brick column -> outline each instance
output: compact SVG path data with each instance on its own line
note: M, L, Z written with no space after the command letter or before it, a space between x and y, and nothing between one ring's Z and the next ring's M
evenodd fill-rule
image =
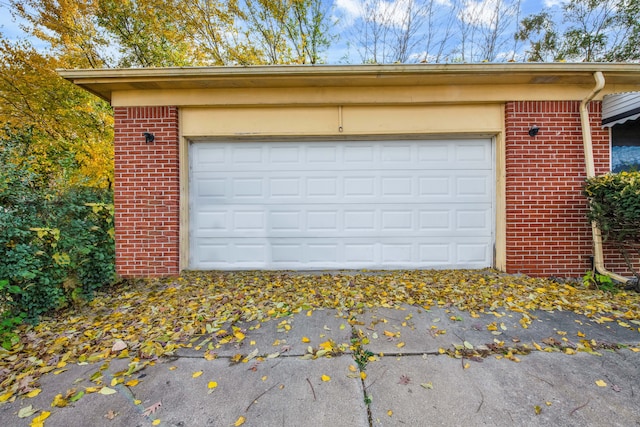
M539 276L579 277L589 269L592 244L590 224L586 218L587 200L580 194L586 177L579 108L579 101L524 101L520 102L508 102L505 107L506 117L506 239L507 271ZM596 170L598 174L607 173L609 166L609 133L600 127L601 102L591 102L590 113ZM529 126L536 124L541 129L535 138L528 135Z
M118 107L114 108L115 122L115 195L116 273L123 277L137 277L175 275L179 273L179 163L178 112L177 107L164 106L160 107ZM156 141L146 144L143 132L153 133Z

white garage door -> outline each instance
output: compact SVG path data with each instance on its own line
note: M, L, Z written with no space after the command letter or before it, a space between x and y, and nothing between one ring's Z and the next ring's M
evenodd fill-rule
M491 139L414 141L293 142L194 142L190 147L190 269L316 269L387 268L480 268L492 265L494 178Z

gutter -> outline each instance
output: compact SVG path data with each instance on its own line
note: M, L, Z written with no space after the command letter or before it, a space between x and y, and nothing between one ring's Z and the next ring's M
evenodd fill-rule
M596 71L593 75L595 81L595 85L590 94L581 101L580 108L580 114L584 151L586 172L587 178L591 178L595 177L595 169L590 121L589 122L588 103L605 87L605 80L602 71ZM594 259L594 268L597 273L607 276L618 282L627 283L630 279L624 277L607 270L604 264L603 248L601 232L596 223L592 222L592 232Z

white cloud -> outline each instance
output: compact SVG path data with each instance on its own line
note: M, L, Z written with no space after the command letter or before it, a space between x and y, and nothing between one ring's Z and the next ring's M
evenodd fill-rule
M512 15L515 9L513 7L513 3L508 0L480 0L476 1L470 0L464 3L464 8L459 12L458 18L474 25L487 25L489 26L495 24L496 19L504 15Z
M557 6L561 6L569 1L567 0L544 0L543 3L545 7L549 8Z

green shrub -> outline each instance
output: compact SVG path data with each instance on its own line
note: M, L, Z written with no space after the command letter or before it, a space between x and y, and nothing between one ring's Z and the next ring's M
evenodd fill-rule
M609 174L588 179L584 188L584 195L590 199L590 209L588 213L588 218L596 223L602 232L603 240L611 242L622 254L628 267L639 280L640 275L634 266L634 261L638 260L637 255L640 255L640 172L621 172L614 174Z
M78 300L90 298L95 290L102 286L113 282L115 253L113 234L113 196L111 191L87 187L65 187L52 185L23 167L12 152L12 141L3 141L4 145L0 151L0 261L0 335L4 338L3 332L24 320L34 322L44 313Z

